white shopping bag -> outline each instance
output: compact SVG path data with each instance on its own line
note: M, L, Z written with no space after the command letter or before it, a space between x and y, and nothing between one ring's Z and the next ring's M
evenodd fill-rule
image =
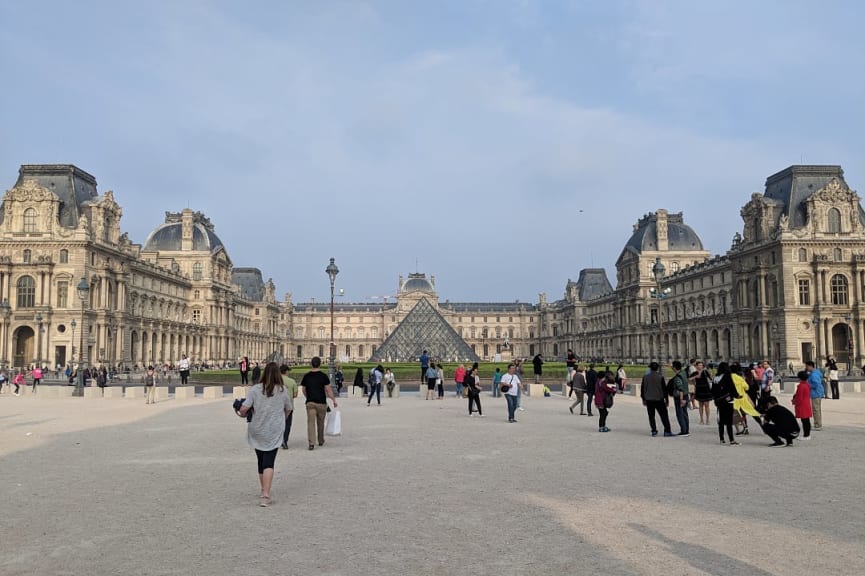
M326 415L325 434L329 436L337 436L341 435L341 415L339 409L334 409Z

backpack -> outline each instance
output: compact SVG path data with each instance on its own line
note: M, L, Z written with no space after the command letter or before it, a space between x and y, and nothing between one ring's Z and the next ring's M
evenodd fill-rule
M665 393L669 396L674 396L676 389L675 381L679 374L677 374L665 383Z
M375 386L377 384L377 380L375 374L376 370L372 369L369 374L367 383L371 386Z

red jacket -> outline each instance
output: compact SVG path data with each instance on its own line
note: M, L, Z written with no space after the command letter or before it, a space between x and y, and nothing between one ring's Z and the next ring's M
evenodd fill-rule
M599 378L595 388L594 402L597 408L603 408L605 397L609 395L614 396L617 390L615 382L611 383L607 382L606 378Z
M812 418L812 408L810 396L810 387L807 381L800 381L794 394L792 402L795 409L795 418Z

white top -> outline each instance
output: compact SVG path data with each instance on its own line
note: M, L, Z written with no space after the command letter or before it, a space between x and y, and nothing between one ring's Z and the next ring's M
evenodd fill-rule
M501 384L509 384L510 386L509 390L504 394L515 396L519 395L517 390L521 383L520 378L515 374L511 374L507 373L501 377Z
M183 358L178 361L178 370L183 371L189 370L189 359L187 358Z

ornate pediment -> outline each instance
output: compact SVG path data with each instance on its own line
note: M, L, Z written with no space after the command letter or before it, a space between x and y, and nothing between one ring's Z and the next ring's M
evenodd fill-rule
M45 187L39 184L37 180L30 179L25 180L7 192L6 199L19 202L32 202L59 201L59 199L55 194Z
M825 202L831 204L840 204L852 202L858 202L859 198L857 193L850 190L848 186L838 178L833 178L830 182L813 194L812 199L818 202Z

